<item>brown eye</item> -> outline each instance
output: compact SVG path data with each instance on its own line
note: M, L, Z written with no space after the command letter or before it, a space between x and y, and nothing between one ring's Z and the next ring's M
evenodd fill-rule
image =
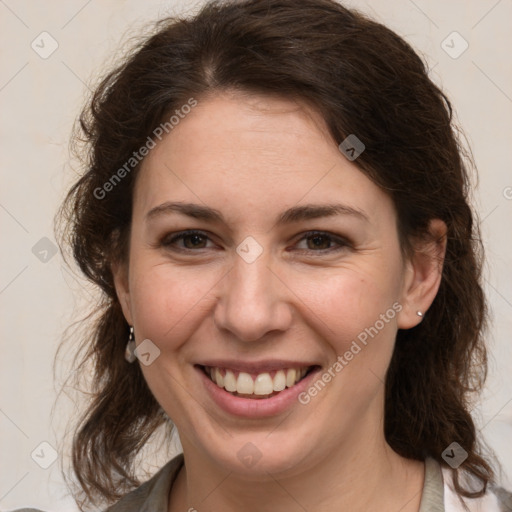
M202 232L196 231L186 231L173 236L164 238L161 243L163 247L174 247L179 250L187 250L202 249L207 248L205 244L209 238L207 235ZM178 246L177 242L181 240L183 241L183 246Z
M184 235L182 238L186 247L191 249L196 248L202 248L203 246L205 236L204 238L202 235L194 234L187 234L189 235ZM187 241L191 242L189 243L191 244L187 244Z
M300 249L298 250L303 250L307 252L328 252L337 251L350 246L347 240L335 235L325 232L307 232L298 242L306 241L306 248Z
M310 246L307 248L314 249L328 249L331 243L331 242L330 238L324 235L314 235L307 237L307 240L311 242Z

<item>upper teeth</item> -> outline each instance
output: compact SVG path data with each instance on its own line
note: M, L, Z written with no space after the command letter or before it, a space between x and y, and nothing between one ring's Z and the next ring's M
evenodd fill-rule
M309 368L296 368L277 370L272 378L271 373L267 372L258 374L253 378L250 374L243 372L239 372L237 377L232 370L215 367L206 367L206 370L212 381L222 388L230 392L237 392L243 394L267 395L275 391L281 391L288 387L292 386L305 376Z

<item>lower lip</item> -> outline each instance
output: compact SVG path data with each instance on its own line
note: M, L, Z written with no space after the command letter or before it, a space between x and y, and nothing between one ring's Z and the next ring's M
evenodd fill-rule
M251 418L257 418L273 416L283 412L292 406L292 404L299 404L298 395L304 391L309 387L311 381L321 368L316 368L294 386L287 388L270 398L254 399L239 397L233 395L215 384L205 373L201 367L195 366L196 371L198 371L201 378L208 393L216 404L226 412L240 417Z

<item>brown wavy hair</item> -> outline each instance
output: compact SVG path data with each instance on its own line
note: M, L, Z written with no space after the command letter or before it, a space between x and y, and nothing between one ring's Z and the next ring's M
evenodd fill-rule
M160 426L172 431L172 424L148 388L138 364L130 364L123 358L129 330L115 291L111 262L127 260L134 182L140 165L136 166L100 199L98 192L143 144L159 124L193 97L199 101L218 91L227 90L276 95L306 102L322 115L334 140L340 142L353 133L367 146L354 164L392 197L398 216L400 241L404 254L411 254L414 240L427 237L429 220L439 218L447 224L447 248L439 292L422 322L415 329L399 330L385 385L385 436L391 448L404 457L423 461L428 455L447 468L441 454L455 440L469 455L454 474L457 493L468 498L482 495L494 478L493 468L484 456L470 412L474 393L481 389L488 371L483 335L488 313L481 283L482 245L470 202L470 173L474 162L452 117L452 107L446 95L429 79L427 66L409 44L388 28L331 0L249 0L209 2L195 16L164 18L100 82L77 122L75 137L84 168L81 178L72 186L57 216L60 245L71 248L74 259L87 279L100 288L101 300L93 316L88 317L88 332L81 340L76 376L91 381L89 404L73 433L72 464L84 503L114 502L140 483L135 474L134 459ZM460 481L461 471L482 483L480 491L464 487Z

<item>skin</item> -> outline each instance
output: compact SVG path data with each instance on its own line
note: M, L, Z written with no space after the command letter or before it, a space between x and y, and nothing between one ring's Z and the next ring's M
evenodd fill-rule
M148 337L162 352L150 366L140 365L152 393L179 430L186 463L170 493L168 512L196 509L200 511L284 511L371 510L412 512L419 509L424 476L424 463L402 458L387 445L383 434L384 382L398 328L409 329L422 320L415 312L428 310L440 285L446 226L440 220L432 220L430 230L440 240L419 246L413 257L404 261L400 249L395 208L390 198L339 151L320 117L304 105L285 99L226 92L205 98L146 156L135 185L129 263L113 265L117 293L128 323L134 326L137 345ZM403 307L307 406L297 403L284 413L265 419L244 419L225 413L205 394L193 364L212 357L253 360L276 358L318 362L327 370L361 333L397 302ZM367 220L349 214L306 220L278 227L274 221L280 213L294 205L340 203L363 211ZM145 220L146 212L166 201L192 202L220 210L227 224L212 223L172 213ZM263 253L250 265L236 253L236 247L249 235L263 247ZM262 458L251 468L242 465L236 454L248 441L258 448ZM179 240L172 246L162 244L172 234L189 229L202 230L205 238ZM348 245L338 245L334 239L311 240L303 237L308 230L322 231L348 239Z

